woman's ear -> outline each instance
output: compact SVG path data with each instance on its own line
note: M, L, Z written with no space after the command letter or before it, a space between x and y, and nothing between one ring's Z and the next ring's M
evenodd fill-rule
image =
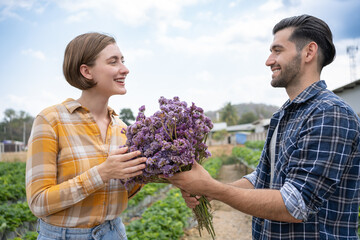
M90 67L85 64L82 64L80 67L80 72L83 76L84 77L87 79L92 80L93 78L93 76L92 76Z

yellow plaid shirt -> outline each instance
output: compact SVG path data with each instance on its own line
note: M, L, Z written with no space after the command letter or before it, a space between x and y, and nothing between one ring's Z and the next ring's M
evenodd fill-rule
M120 132L126 126L117 116L111 108L107 109L112 119L107 130L105 144L102 139L100 131L94 119L88 110L73 99L67 99L65 102L45 109L35 119L29 141L28 156L26 171L26 189L28 204L34 215L53 225L64 227L90 228L117 217L127 206L128 199L138 192L141 186L137 185L130 191L126 190L119 180L112 179L107 183L103 182L97 170L97 166L106 160L111 151L125 144L126 136Z

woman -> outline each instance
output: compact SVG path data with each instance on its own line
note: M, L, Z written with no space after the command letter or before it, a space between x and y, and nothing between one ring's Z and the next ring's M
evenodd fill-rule
M127 141L122 131L126 126L108 105L109 98L113 95L122 95L126 93L125 80L129 72L124 63L124 58L113 37L98 33L89 33L78 36L69 43L65 51L63 67L64 76L71 85L82 90L81 96L78 100L68 99L62 103L45 109L35 119L29 143L26 177L26 188L28 204L33 214L39 218L39 239L126 239L125 229L119 215L126 208L128 199L138 192L141 186L137 185L132 189L127 191L119 180L141 174L145 166L146 158L138 157L140 152L127 153L127 148L118 148Z

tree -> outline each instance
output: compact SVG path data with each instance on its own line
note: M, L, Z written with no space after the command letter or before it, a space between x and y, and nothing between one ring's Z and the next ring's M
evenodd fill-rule
M135 120L135 118L133 114L131 109L129 108L123 108L122 110L121 108L120 115L119 113L120 118L125 124L130 125L131 123L131 122Z
M16 117L16 113L15 110L11 109L6 109L4 112L5 117L4 118L5 123L7 131L5 131L9 133L10 140L13 140L13 127L14 123L13 119Z
M34 118L25 112L23 111L16 112L15 110L11 109L7 109L3 112L5 116L3 122L0 123L0 140L7 140L22 141L27 142L29 135L30 137L31 128Z
M212 137L215 141L219 141L223 140L227 137L228 133L225 129L218 131L213 133L212 136Z
M230 102L225 105L225 107L221 110L220 115L220 120L226 122L228 126L235 125L237 124L239 116L238 118L238 116L236 108L232 105L231 106L231 102Z
M251 111L247 112L246 112L242 114L240 120L239 119L239 124L251 123L258 119L258 117Z

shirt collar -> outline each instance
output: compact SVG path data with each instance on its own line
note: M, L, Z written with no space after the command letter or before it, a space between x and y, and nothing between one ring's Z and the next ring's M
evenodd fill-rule
M307 101L317 94L321 91L327 88L327 86L324 80L319 80L308 87L296 97L291 102L290 100L286 101L282 108L280 109L284 109L294 104L299 104Z
M71 98L67 98L63 103L65 107L66 107L70 114L74 113L74 111L80 108L81 108L89 112L89 110L85 107L80 104L80 103L75 100ZM113 109L108 106L108 111L111 117L112 116L117 116L117 115Z

